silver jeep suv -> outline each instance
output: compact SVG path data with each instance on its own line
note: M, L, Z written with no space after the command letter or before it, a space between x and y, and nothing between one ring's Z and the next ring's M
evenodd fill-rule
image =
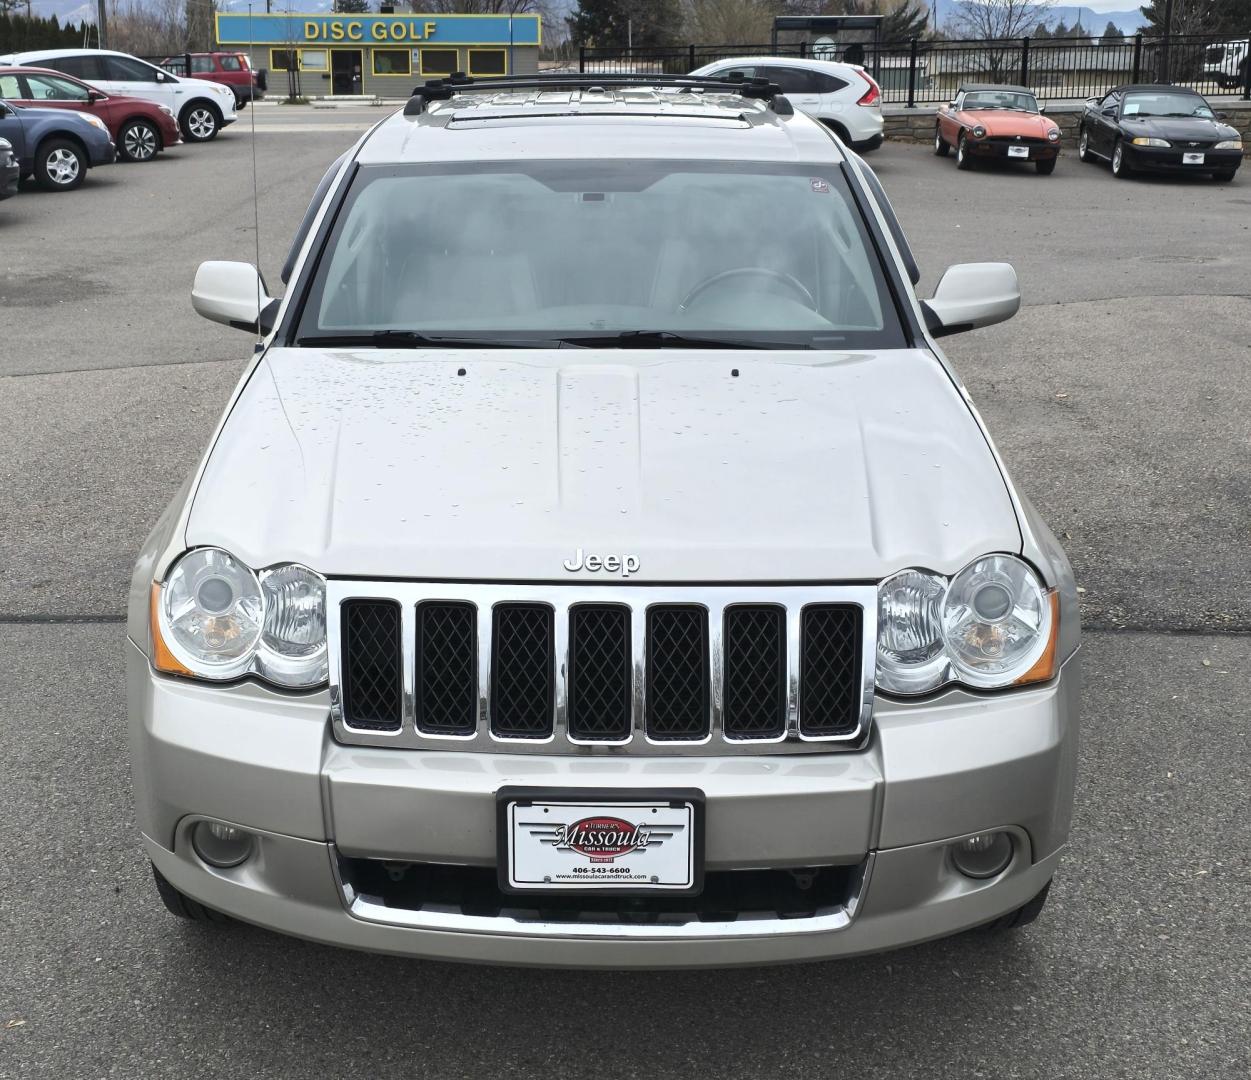
M1009 318L1020 305L1015 273L1003 263L951 267L929 301L915 298L918 271L880 184L856 156L764 80L561 76L427 83L327 173L291 249L284 298L271 301L253 266L217 262L199 268L192 299L200 313L264 337L199 465L157 524L136 564L129 609L128 686L137 816L165 905L188 918L242 920L332 944L457 961L625 967L747 964L825 958L893 947L985 924L1023 925L1040 911L1069 832L1077 739L1079 622L1073 577L1057 541L1009 480L972 403L934 339Z

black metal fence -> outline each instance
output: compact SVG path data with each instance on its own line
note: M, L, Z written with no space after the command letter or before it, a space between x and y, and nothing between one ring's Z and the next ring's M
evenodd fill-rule
M714 61L744 56L795 56L863 64L880 84L884 102L913 106L948 101L965 82L1012 83L1029 87L1043 100L1080 99L1101 95L1117 85L1145 82L1172 83L1191 87L1206 95L1236 95L1251 101L1251 46L1248 42L1192 36L1153 38L1141 35L1122 39L1075 39L1023 38L990 41L914 40L876 44L863 43L821 48L805 43L788 46L752 45L699 45L622 49L584 47L579 50L579 71L586 73L637 72L647 74L684 74Z

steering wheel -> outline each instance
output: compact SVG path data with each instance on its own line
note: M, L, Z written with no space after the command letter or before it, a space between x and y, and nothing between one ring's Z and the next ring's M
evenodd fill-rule
M685 296L678 308L679 311L684 311L705 292L727 281L750 276L764 277L780 282L797 295L803 304L811 310L817 310L817 302L809 290L795 277L788 273L763 267L739 267L717 273L706 278L695 285Z

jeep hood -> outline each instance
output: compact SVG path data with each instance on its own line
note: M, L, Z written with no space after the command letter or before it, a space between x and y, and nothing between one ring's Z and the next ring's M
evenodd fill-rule
M938 362L924 351L878 353L559 350L426 352L422 351L272 349L249 378L207 459L188 520L187 544L223 546L256 568L291 559L331 576L532 581L610 578L606 572L569 574L561 565L577 551L638 558L634 582L872 580L913 565L951 573L986 551L1020 551L1021 536L1004 480L972 412Z

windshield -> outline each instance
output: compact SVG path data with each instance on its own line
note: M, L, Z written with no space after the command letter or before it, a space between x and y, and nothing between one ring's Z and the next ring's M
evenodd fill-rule
M965 94L963 109L970 110L1005 109L1038 112L1037 101L1033 94L1007 91L980 91Z
M296 338L300 344L385 334L398 344L402 335L500 341L648 347L666 344L817 348L900 347L906 343L875 252L838 166L732 162L576 161L361 167L329 235L304 301Z
M1185 117L1214 118L1214 113L1203 98L1197 94L1165 92L1157 93L1138 93L1127 95L1123 106L1122 115L1126 117Z

